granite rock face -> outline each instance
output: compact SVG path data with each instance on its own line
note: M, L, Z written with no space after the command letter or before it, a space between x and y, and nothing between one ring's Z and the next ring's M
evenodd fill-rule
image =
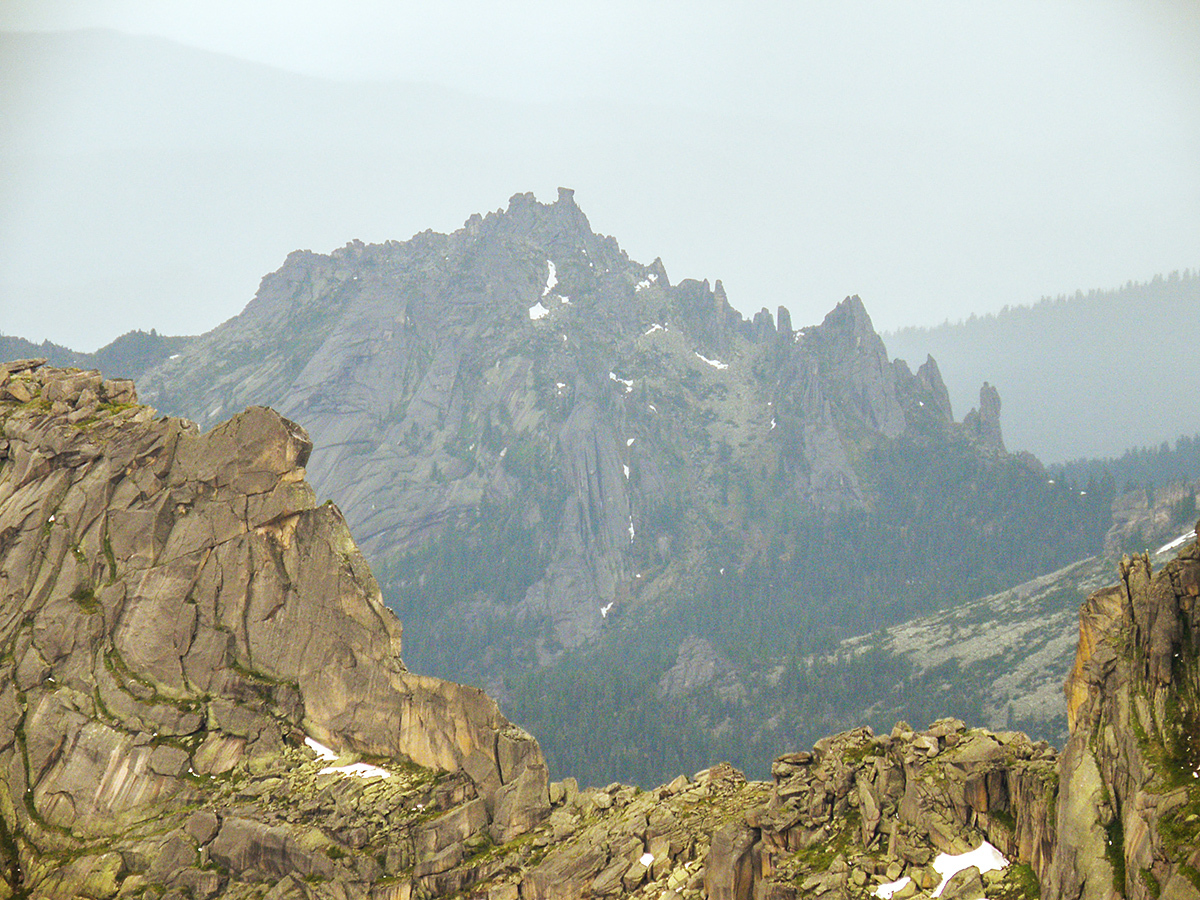
M818 325L794 332L787 309L746 320L730 305L721 281L670 281L660 260L646 266L630 259L613 238L595 233L567 188L551 204L517 193L506 209L471 218L454 234L421 233L407 242L352 243L328 255L298 251L264 281L246 311L188 345L139 381L149 402L208 427L245 405L266 404L305 424L316 446L307 471L320 495L336 498L364 550L377 562L426 546L455 526L465 531L484 510L504 509L531 531L539 566L516 598L491 598L449 613L454 622L497 617L499 630L549 636L513 654L542 660L597 640L604 631L600 608L629 605L637 593L663 594L701 577L706 553L749 527L745 510L709 511L727 503L731 473L780 471L799 504L818 510L855 510L871 503L857 466L864 446L897 436L928 415L948 429L952 424L947 389L931 359L915 375L893 366L860 298L848 296ZM682 510L689 523L677 536L662 524Z
M1200 545L1194 541L1156 573L1147 555L1123 558L1120 584L1094 594L1081 610L1078 652L1066 688L1071 736L1063 753L1058 818L1060 846L1048 883L1053 895L1065 898L1152 897L1193 900L1200 895Z
M401 626L380 601L378 589L336 506L315 504L303 468L312 446L303 429L264 407L250 408L207 433L138 405L131 384L28 362L8 364L0 374L0 603L4 666L0 673L0 769L4 774L5 866L39 896L67 896L112 863L111 850L121 848L121 873L148 877L137 861L159 858L153 843L230 772L273 772L310 737L340 752L386 759L458 778L458 790L479 798L490 830L505 841L533 827L548 812L547 771L535 740L505 720L494 702L479 690L409 673L401 660ZM230 872L313 874L312 847L289 828L222 818L211 858ZM196 857L196 839L178 835L181 857Z

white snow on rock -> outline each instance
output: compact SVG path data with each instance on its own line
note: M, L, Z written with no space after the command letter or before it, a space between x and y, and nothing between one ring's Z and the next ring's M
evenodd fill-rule
M653 853L646 852L640 857L639 861L643 866L648 867L653 863L654 859Z
M608 614L611 610L614 604L614 601L610 601L609 603L602 607L600 607L600 611L602 618L606 618Z
M548 315L550 310L546 308L540 301L532 307L529 308L528 313L531 320L538 320Z
M629 438L627 439L626 440L626 446L629 447L633 445L635 441L635 438Z
M942 853L933 861L933 867L943 879L931 894L935 897L939 897L947 881L955 874L971 866L977 867L981 874L1005 868L1010 864L999 851L986 840L977 848L964 854L954 855Z
M329 748L311 737L305 737L305 744L317 755L318 759L325 761L335 761L339 756Z
M625 393L631 391L633 387L633 381L621 378L614 373L610 371L609 378L614 382L622 384L624 387Z
M875 891L875 896L885 900L889 900L897 892L906 886L911 880L909 876L904 876L897 881L879 885Z
M555 265L551 260L547 259L548 273L546 282L542 296L548 295L557 285L556 269Z
M318 774L334 774L351 777L373 778L371 777L390 778L392 773L379 767L365 763L354 763L349 765L328 767L319 770Z
M635 293L650 287L651 283L649 280L643 280L638 282L635 286Z
M776 418L774 417L773 416L770 422L770 430L774 430L777 426Z
M631 516L629 520L628 531L629 535L631 544L635 538L635 531L633 521Z
M180 358L181 354L177 353L169 356L168 359L172 360Z
M361 762L338 766L328 766L321 769L317 774L336 774L344 776L369 778L374 777L390 778L392 773L377 766ZM319 760L329 762L335 761L339 756L328 747L311 737L305 737L305 743L316 755Z
M644 333L644 336L648 336L652 334L657 331L666 331L665 327L657 323L653 323Z
M1170 542L1162 546L1155 551L1155 555L1166 553L1179 547L1195 537L1197 533L1193 530L1184 534Z
M718 360L710 359L695 351L695 356L707 364L718 370L729 369L729 365Z
M628 480L630 476L630 468L628 464L623 464L622 466L626 480Z

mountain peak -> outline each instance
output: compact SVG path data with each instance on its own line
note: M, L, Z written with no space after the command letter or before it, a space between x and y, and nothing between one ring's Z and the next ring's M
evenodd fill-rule
M878 338L867 310L858 294L848 296L826 315L821 326L831 332L842 332L856 339L871 337Z

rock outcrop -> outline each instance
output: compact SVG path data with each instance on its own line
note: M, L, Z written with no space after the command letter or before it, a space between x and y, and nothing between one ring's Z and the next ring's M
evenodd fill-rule
M191 834L193 809L249 774L272 785L270 794L304 792L293 771L307 737L344 754L396 760L449 778L436 786L459 802L475 797L488 832L503 842L529 830L548 812L547 771L535 740L508 722L482 691L410 673L401 661L401 632L335 505L316 505L303 468L312 446L303 429L266 408L251 408L203 435L193 424L137 405L132 384L24 361L0 368L0 609L4 666L0 671L0 719L4 864L14 886L24 885L38 896L92 896L93 884L133 876L153 881L163 852L195 862L208 842ZM233 878L286 874L349 877L326 851L340 845L233 804L211 829L208 858Z
M1004 445L1000 420L1001 402L998 389L985 381L980 390L978 408L971 410L963 420L964 428L984 447L996 452L1004 452Z
M1063 753L1058 815L1059 847L1048 881L1051 895L1069 900L1117 897L1198 900L1200 892L1200 543L1193 542L1157 573L1146 555L1122 559L1120 584L1094 594L1081 609L1079 643L1075 663L1066 686L1071 737Z

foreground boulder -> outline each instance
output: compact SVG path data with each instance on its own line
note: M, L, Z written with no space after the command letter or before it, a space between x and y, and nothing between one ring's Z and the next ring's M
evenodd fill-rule
M138 405L131 384L29 360L0 365L0 897L265 898L269 900L461 896L499 900L571 900L584 897L715 898L734 900L895 897L993 898L1200 898L1200 671L1197 661L1200 548L1194 542L1158 574L1144 557L1123 562L1121 584L1094 595L1082 609L1079 651L1067 691L1072 735L1063 755L1016 732L992 733L946 718L921 731L900 722L887 736L856 728L775 760L772 782L753 782L725 763L649 791L619 784L581 790L572 779L551 784L537 744L478 690L408 673L400 658L401 634L335 507L316 504L302 469L311 445L301 428L265 408L252 408L208 432Z

